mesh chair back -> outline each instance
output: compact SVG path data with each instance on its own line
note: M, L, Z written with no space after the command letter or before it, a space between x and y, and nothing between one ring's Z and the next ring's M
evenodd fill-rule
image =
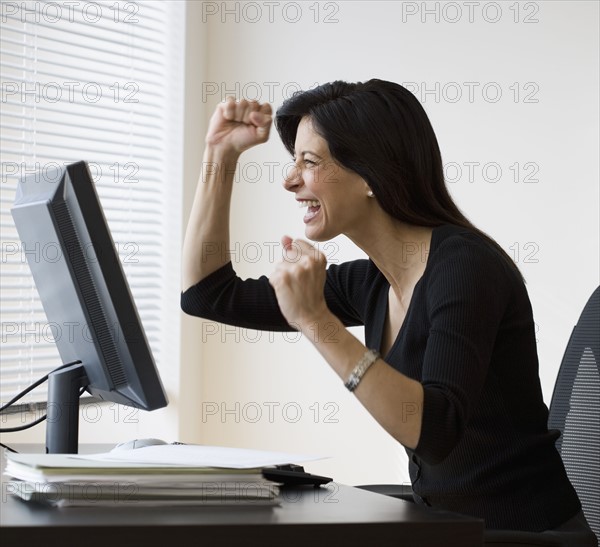
M568 475L581 500L585 516L594 532L600 536L600 378L598 361L600 357L600 287L598 287L588 301L572 333L562 361L552 398L548 423L550 429L559 429L562 433L556 444L561 455Z

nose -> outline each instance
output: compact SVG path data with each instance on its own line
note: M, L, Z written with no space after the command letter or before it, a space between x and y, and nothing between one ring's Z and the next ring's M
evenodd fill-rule
M285 174L284 179L282 183L285 189L291 192L297 192L303 183L300 170L294 163Z

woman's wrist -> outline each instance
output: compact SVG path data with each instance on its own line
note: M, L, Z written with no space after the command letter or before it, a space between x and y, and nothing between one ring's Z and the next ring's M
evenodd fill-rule
M216 145L208 143L206 143L204 154L204 161L235 166L241 154L236 150L228 146L226 147Z
M226 189L225 201L229 204L231 193L239 158L239 154L233 149L210 145L207 145L204 151L199 182L206 186Z
M306 337L313 343L330 343L339 341L339 333L343 326L337 317L325 306L325 308L314 313L300 321L295 325L302 333Z

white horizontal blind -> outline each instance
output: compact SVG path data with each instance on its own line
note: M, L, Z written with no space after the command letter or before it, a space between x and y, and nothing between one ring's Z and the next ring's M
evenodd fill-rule
M173 241L179 242L182 132L184 2L42 2L38 0L31 2L1 2L0 74L2 92L0 130L1 175L0 214L2 255L1 260L0 310L2 314L1 399L3 403L48 371L62 364L52 336L69 336L72 327L48 324L27 263L26 251L37 260L54 260L57 248L22 249L10 212L18 179L25 174L83 160L89 164L126 275L159 368L165 350L166 338L172 336L172 319L176 311L166 288L172 289L179 259ZM26 398L27 403L46 399L45 385ZM175 356L169 343L169 358Z

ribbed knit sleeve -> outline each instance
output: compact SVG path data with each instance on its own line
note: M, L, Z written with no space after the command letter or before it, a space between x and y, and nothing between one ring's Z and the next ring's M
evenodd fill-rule
M431 269L423 280L426 285L426 307L430 326L425 350L421 381L424 391L423 415L420 439L414 453L429 464L436 464L444 460L460 440L478 402L489 369L498 328L507 307L510 297L509 267L496 251L475 240L458 237L450 237L444 241L437 251Z
M231 262L229 262L194 285L181 294L181 308L187 314L243 328L276 331L295 331L287 322L280 310L275 293L266 276L262 276L257 279L249 279L243 280L236 275Z
M289 325L280 310L275 292L266 276L243 280L237 276L231 262L229 262L194 285L182 293L180 299L181 308L187 314L238 327L272 331L292 331L296 329ZM328 308L347 326L363 325L360 313L362 290L348 290L360 284L367 261L360 260L328 267L324 295Z

